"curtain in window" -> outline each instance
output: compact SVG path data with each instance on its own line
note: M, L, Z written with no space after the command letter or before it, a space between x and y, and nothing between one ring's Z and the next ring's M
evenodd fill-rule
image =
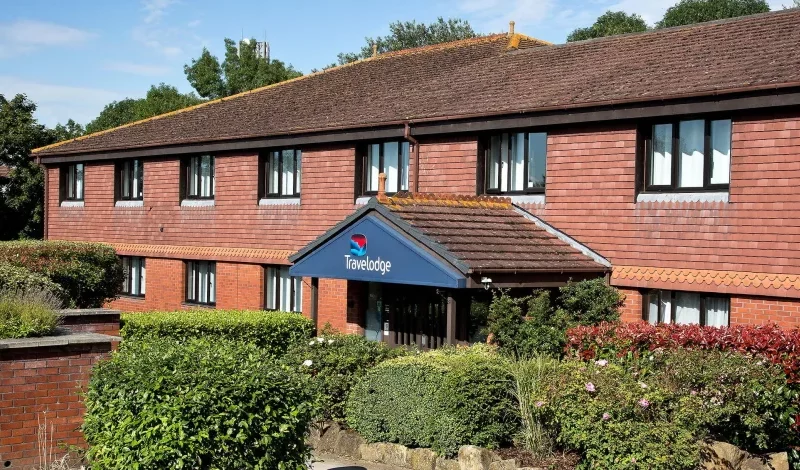
M524 166L525 164L525 133L516 133L511 135L510 176L509 191L523 191L525 182Z
M302 278L289 276L289 267L267 267L266 306L267 309L286 311L300 311L302 306Z
M713 297L708 297L705 299L706 317L706 326L713 326L717 327L728 326L729 322L729 298Z
M409 176L409 159L410 145L408 142L404 142L401 146L400 168L402 169L402 176L400 184L401 188L399 189L406 191L409 189L409 184L408 180Z
M143 296L146 292L146 258L139 258L140 266L140 285L139 294Z
M75 164L76 172L76 199L83 199L84 195L84 164Z
M282 162L283 166L282 171L282 191L281 195L290 195L294 194L295 169L294 154L294 150L284 150L282 153Z
M690 121L681 121L679 127L680 146L681 158L680 163L679 186L683 188L699 187L703 187L704 148L705 146L705 121L701 120L694 120Z
M379 182L378 177L381 171L380 164L380 144L373 144L368 147L367 177L367 191L377 191Z
M123 283L123 287L122 292L125 293L130 293L131 291L130 287L131 283L131 272L130 263L131 259L128 257L122 257L123 271L125 275Z
M648 297L649 299L647 313L647 322L654 325L658 323L659 315L659 296L658 292L651 292Z
M295 194L299 194L301 190L301 186L302 164L302 154L301 150L296 150L296 185Z
M710 184L729 184L730 178L731 137L731 130L732 124L731 120L717 120L711 122L711 137L712 159L711 177Z
M490 142L488 172L488 180L487 189L492 190L500 190L500 175L502 171L501 157L502 137L498 135L491 137Z
M672 308L671 293L667 291L660 291L660 300L659 302L661 310L662 318L662 322L666 323L670 323L672 320Z
M279 190L281 169L280 164L280 153L276 151L269 153L268 171L269 169L268 184L268 194L278 194Z
M212 157L209 155L204 155L200 157L200 197L211 197L213 193L212 190L212 176L213 170Z
M681 292L677 292L675 295L675 318L674 323L679 324L700 324L700 308L701 298L700 294Z
M387 142L383 144L384 146L384 170L387 177L386 182L386 187L385 191L388 193L393 193L398 191L399 173L399 142Z
M199 160L196 156L190 159L189 172L189 180L188 195L195 196L199 194L198 188L197 186L198 182L199 168Z
M509 134L502 134L501 140L500 153L499 180L499 185L500 191L508 191L508 170L510 162L509 155Z
M652 146L652 155L650 168L649 185L670 185L672 173L672 124L653 125Z
M528 187L545 187L547 133L531 133L528 137Z

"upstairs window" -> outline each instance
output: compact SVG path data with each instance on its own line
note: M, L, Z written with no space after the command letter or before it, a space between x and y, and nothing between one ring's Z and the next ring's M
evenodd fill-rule
M288 150L277 150L268 152L262 156L261 163L260 194L262 198L285 197L299 197L301 188L302 156L301 150L286 149Z
M644 167L644 190L649 191L680 191L725 190L729 188L730 172L732 120L708 120L696 119L659 123L649 126L643 131Z
M215 262L207 261L190 261L186 263L186 303L209 305L215 305L216 301L216 289Z
M80 163L75 163L62 168L61 175L61 184L62 200L73 201L83 201L84 197L84 164Z
M117 164L117 200L143 200L143 166L141 160L127 160Z
M184 163L184 199L213 199L215 192L215 158L211 155L202 155L188 158Z
M379 178L380 172L387 175L385 190L387 194L393 194L400 191L408 191L409 155L409 141L391 141L366 145L363 157L362 195L373 195L378 193Z
M302 278L289 276L289 266L270 266L266 268L265 307L270 310L277 310L291 312L300 312L302 309Z
M144 296L146 291L146 265L145 258L137 257L121 256L125 276L121 293L124 295L135 296Z
M534 133L504 133L492 136L484 143L485 173L485 193L490 194L512 194L543 193L545 189L546 173L547 134L542 132Z
M687 324L696 324L719 327L729 325L730 300L728 297L699 293L662 290L653 290L643 294L643 319L651 324L664 323Z

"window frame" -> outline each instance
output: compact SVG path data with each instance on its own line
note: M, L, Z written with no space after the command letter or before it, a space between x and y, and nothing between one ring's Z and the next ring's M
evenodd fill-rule
M116 183L115 185L116 191L115 201L142 201L144 193L144 167L142 159L130 159L119 161L115 166ZM126 178L126 172L125 165L130 163L133 167L134 162L138 163L138 168L140 169L141 177L139 183L139 191L141 195L124 196L123 185ZM131 170L129 183L132 190L135 177Z
M259 154L259 199L276 199L297 198L301 196L302 171L302 158L303 150L300 148L278 148L264 151ZM284 151L292 151L294 162L294 192L291 194L282 194L283 190L283 171ZM280 169L280 176L278 182L278 193L269 193L269 186L271 154L276 152L278 153L278 165Z
M658 305L660 306L663 293L669 293L670 297L670 322L665 324L675 324L675 314L677 294L681 293L696 294L700 296L700 319L698 324L701 326L707 326L707 314L706 301L711 298L716 299L725 299L728 303L728 314L726 327L730 326L731 310L731 299L729 295L712 293L698 292L664 289L650 289L641 291L642 299L642 320L649 323L649 315L650 295L658 294ZM664 323L662 310L659 306L658 318L656 324L662 324Z
M125 276L125 280L120 293L127 297L131 297L144 298L146 295L146 258L137 256L120 256ZM131 292L130 285L130 279L134 268L133 261L138 260L139 275L138 290L137 292ZM128 266L127 268L124 261L128 260ZM144 292L142 292L142 288L144 285Z
M216 261L204 260L187 260L184 264L185 268L184 284L185 289L184 302L186 304L212 307L216 306L216 288L218 284L216 277ZM198 266L202 263L207 263L207 273L213 273L213 301L204 302L190 298L190 286L192 270L193 266ZM199 276L195 276L196 280L194 288L196 298L200 290L200 281ZM208 296L211 299L211 286L212 288L211 276L208 276L207 282Z
M497 133L486 134L481 137L479 143L479 154L482 158L482 162L478 167L482 169L478 174L483 194L490 195L532 195L545 194L547 183L548 139L550 135L548 131L540 129L519 129L517 130L508 130ZM503 191L499 183L497 189L490 189L490 173L488 168L491 158L491 142L494 137L500 137L501 144L503 134L509 134L507 151L509 156L512 155L513 134L524 134L523 175L523 179L525 187L521 190L512 190ZM545 134L545 184L541 186L528 187L529 175L529 159L530 149L529 138L530 134ZM512 175L512 165L507 165L506 181L510 183ZM502 177L498 171L498 178Z
M373 145L380 145L379 156L379 174L382 173L386 174L385 161L385 144L390 143L398 143L398 157L397 186L398 190L393 192L385 191L387 196L409 191L408 187L402 189L402 184L404 177L408 177L410 186L411 151L411 142L402 139L392 139L369 142L360 146L357 159L358 163L356 166L357 174L360 173L359 196L377 196L378 190L370 191L367 190L368 183L369 157L369 148ZM404 145L408 146L408 164L405 169L400 163L403 156L402 149ZM388 173L387 175L387 188L388 186Z
M205 153L186 157L181 160L182 169L181 170L181 196L182 200L214 200L216 195L215 183L216 165L216 158L215 154ZM191 163L193 159L200 159L206 156L210 157L211 171L211 195L207 196L193 195L189 193L191 187L190 180L192 178L191 171ZM201 175L196 175L195 187L199 188Z
M284 311L280 308L281 302L281 289L279 284L280 276L279 274L275 277L276 286L275 291L274 307L270 307L271 301L270 297L271 293L269 288L270 284L270 274L273 270L280 274L281 269L286 268L288 273L288 266L278 265L264 265L264 296L263 305L265 310L269 310ZM290 292L289 309L285 311L302 313L303 301L303 284L302 277L298 276L289 276ZM300 305L294 305L298 296L295 287L295 282L297 282L300 288L299 297Z
M639 176L638 186L643 193L688 193L711 192L728 192L730 188L730 170L733 157L732 139L733 135L734 119L730 116L683 116L662 120L650 120L640 126L637 133L637 146L641 152L636 161L642 170ZM679 187L681 158L680 135L680 122L703 120L704 124L703 187ZM649 174L652 150L653 129L657 125L672 125L672 137L671 172L669 185L649 185ZM713 121L727 121L731 121L730 144L729 176L727 184L711 184L713 157L711 129Z
M86 164L82 162L76 162L62 166L60 173L60 191L61 201L84 201L86 184ZM82 168L81 173L81 192L80 197L74 196L70 198L70 190L71 188L73 193L77 193L77 167L79 164ZM73 173L72 183L73 182L72 188L68 187L70 173Z

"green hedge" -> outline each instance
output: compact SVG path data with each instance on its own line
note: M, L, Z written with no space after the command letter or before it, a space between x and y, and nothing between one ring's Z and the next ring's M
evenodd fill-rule
M508 443L518 429L518 413L509 389L511 379L504 359L484 346L460 350L448 349L389 360L373 368L351 391L346 407L347 423L370 442L393 442L411 446L432 448L440 455L454 455L462 445L475 445L492 448Z
M196 339L181 343L163 339L150 341L124 343L120 351L94 368L85 400L86 413L82 430L89 446L87 458L94 469L195 468L221 469L250 468L304 470L310 453L304 441L317 408L307 378L275 363L267 352L252 345L218 340Z
M67 302L69 306L80 308L100 307L107 301L116 297L120 290L124 277L121 264L113 248L105 244L93 243L51 241L14 241L0 243L0 263L7 263L25 268L32 272L43 275L63 288L67 296Z
M68 303L66 293L62 287L49 279L46 275L35 273L24 267L12 265L3 261L0 265L0 291L7 292L17 292L42 291L50 293L57 298L63 303Z
M223 339L252 343L278 356L283 355L288 348L295 344L306 342L310 339L313 325L310 320L298 313L259 311L246 311L201 309L189 311L133 313L123 315L121 334L125 340L138 340L152 338L169 338L174 340L183 341L194 338Z
M361 377L378 364L388 359L404 355L407 351L402 348L390 348L384 343L370 341L361 335L331 334L324 334L307 342L302 342L289 349L283 360L286 365L299 370L313 378L312 383L321 400L321 419L333 421L345 423L345 404L348 393Z

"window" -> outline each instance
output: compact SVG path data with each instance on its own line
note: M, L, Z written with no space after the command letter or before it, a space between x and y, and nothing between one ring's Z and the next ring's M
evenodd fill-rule
M385 192L389 194L408 190L409 154L409 142L392 141L367 145L363 158L363 181L362 194L378 194L379 174L383 173L387 175Z
M186 302L190 303L210 305L214 305L216 300L215 293L216 288L215 267L215 262L207 261L190 261L186 263Z
M732 120L708 120L696 119L653 124L643 131L644 146L644 187L646 191L682 191L727 190L730 181L731 136Z
M122 294L132 296L144 296L146 284L146 265L145 258L139 257L135 257L121 256L125 277L123 285Z
M80 163L69 165L62 169L61 176L62 200L81 201L84 199L84 164Z
M652 324L663 323L688 324L697 324L711 326L729 326L729 297L706 294L663 290L653 290L643 294L643 319Z
M491 136L484 145L485 171L485 193L543 193L545 188L547 141L547 134L542 132L535 133L505 133Z
M266 267L265 309L300 312L302 309L302 278L289 276L289 266Z
M117 164L117 200L143 200L143 166L141 160L127 160Z
M301 160L302 154L301 150L282 150L270 151L262 156L261 168L262 176L260 179L260 194L262 198L269 197L299 197L301 188Z
M215 176L214 167L215 159L213 155L192 156L184 163L185 183L184 195L186 199L213 199L215 192Z

